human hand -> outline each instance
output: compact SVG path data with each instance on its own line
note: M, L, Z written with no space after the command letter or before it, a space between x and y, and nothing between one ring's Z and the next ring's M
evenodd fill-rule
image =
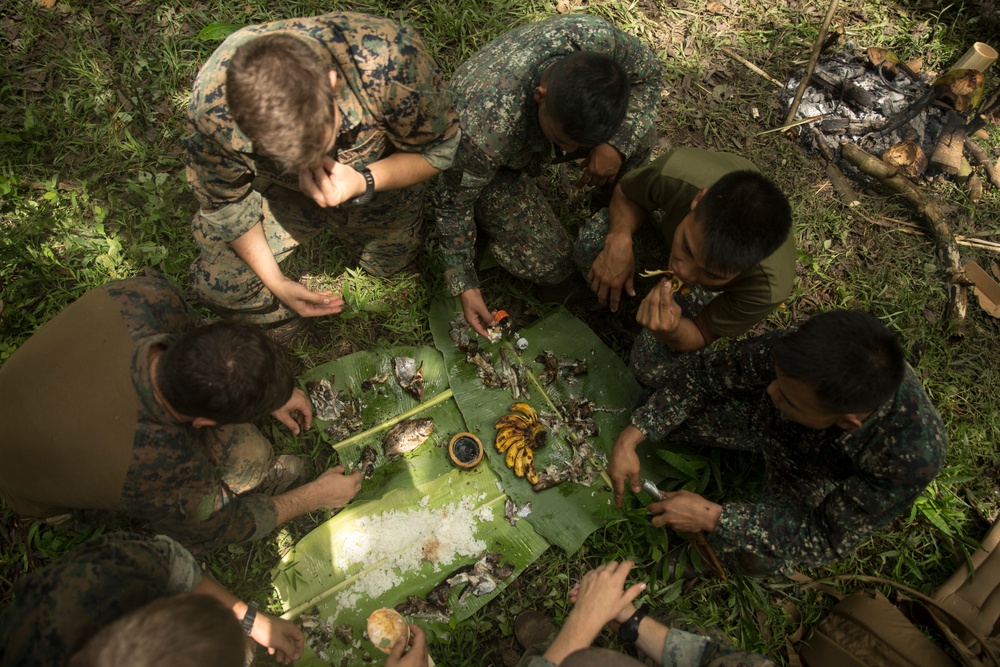
M387 667L429 667L429 655L426 644L426 635L417 625L409 624L411 638L409 651L406 651L407 643L403 637L398 638L393 645L385 663Z
M567 620L566 624L574 623L579 632L593 632L595 636L605 624L622 616L626 610L635 610L631 602L646 589L646 583L637 583L623 590L625 581L634 563L630 561L617 562L611 561L587 573L570 594L575 606ZM631 612L622 619L629 619Z
M288 664L301 657L304 639L303 635L299 628L288 621L262 613L258 613L249 636L261 646L267 649L269 654L273 655L278 662Z
M623 162L623 156L615 147L607 143L602 143L592 148L586 160L585 170L577 185L601 186L613 181L617 175Z
M360 470L356 470L350 474L344 474L345 466L339 465L325 471L309 484L315 495L313 504L315 509L323 508L328 509L338 509L346 505L356 494L361 489L362 474Z
M640 463L636 450L637 445L645 440L645 436L635 427L630 425L620 434L615 443L607 468L608 474L611 478L616 506L621 507L626 480L628 480L633 493L638 494L641 488L640 473Z
M635 612L637 608L631 603L624 605L613 620L619 624L623 623L629 619ZM570 602L575 605L579 597L580 585L578 582L570 591Z
M271 414L276 419L285 425L293 434L298 435L302 428L308 430L311 424L312 412L311 405L303 391L298 388L294 388L290 397L287 402Z
M477 288L473 288L465 291L461 293L460 298L466 322L479 334L485 338L488 338L487 328L493 325L494 319L494 315L487 307L482 298L481 291Z
M304 169L299 174L299 189L321 207L334 207L364 193L366 189L366 183L363 175L352 167L341 163L326 155L318 166Z
M650 504L647 509L655 515L651 521L654 526L659 527L668 526L680 532L714 532L718 525L722 509L721 505L708 501L700 495L687 491L678 491L674 492L664 492L664 499Z
M601 305L609 305L612 311L617 313L623 285L629 296L635 296L634 283L634 260L632 238L630 234L621 234L609 233L606 238L604 247L594 261L588 273L587 278Z
M648 329L653 336L659 340L667 342L677 331L683 318L682 310L673 297L673 291L669 279L663 278L649 293L640 305L636 318L637 322L644 328Z
M344 301L342 296L331 291L313 292L298 282L284 277L278 285L268 287L272 293L284 304L302 317L314 317L337 314L343 309Z

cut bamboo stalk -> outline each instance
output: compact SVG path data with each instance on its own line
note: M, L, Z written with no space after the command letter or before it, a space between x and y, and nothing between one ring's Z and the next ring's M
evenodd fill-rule
M785 125L787 125L793 121L799 107L804 91L810 80L823 47L829 27L831 23L838 4L838 0L831 0L828 11L816 40L815 39L813 50L802 79L800 82L786 118Z
M453 390L449 388L430 399L399 415L384 422L359 433L353 435L333 445L333 448L338 451L343 447L361 440L369 436L392 427L398 423L414 416L433 406L445 401L453 397Z

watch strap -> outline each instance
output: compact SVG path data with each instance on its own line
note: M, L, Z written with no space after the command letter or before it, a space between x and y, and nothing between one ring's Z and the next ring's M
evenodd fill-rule
M639 638L639 626L643 618L646 617L649 611L649 606L644 604L633 613L620 627L618 633L621 640L626 643L633 643Z
M374 177L367 167L360 172L365 180L366 187L364 193L356 197L352 201L356 204L361 205L369 203L374 198L375 190Z
M257 613L259 603L252 601L247 604L247 609L240 623L242 628L247 635L250 634L253 628Z

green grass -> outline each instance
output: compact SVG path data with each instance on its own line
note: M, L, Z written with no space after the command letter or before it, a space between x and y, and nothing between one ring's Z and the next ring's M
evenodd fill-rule
M196 251L188 226L197 204L185 184L180 143L189 88L199 66L217 45L212 30L345 8L392 16L419 28L446 74L493 37L510 27L554 13L554 3L531 0L464 0L328 2L138 2L59 3L49 11L30 1L7 3L0 54L0 361L7 358L32 332L89 288L152 268L185 287L187 267ZM861 547L854 557L815 574L860 572L891 577L927 592L944 580L998 512L995 490L1000 472L995 444L1000 440L1000 373L998 324L971 304L967 336L954 342L940 324L946 299L931 247L924 239L873 224L883 218L914 220L914 214L877 188L864 190L861 208L843 208L826 182L821 163L783 135L757 135L784 122L775 87L719 50L726 45L782 81L805 62L826 8L826 3L725 2L719 14L703 1L589 2L587 7L644 39L663 59L667 82L659 127L664 146L694 145L739 152L754 160L786 190L793 204L800 259L793 296L756 331L790 324L828 307L870 310L900 334L910 359L945 420L951 439L947 469L906 514ZM611 558L632 558L642 573L652 573L676 537L651 528L643 509L634 502L571 557L551 549L502 596L430 646L439 664L500 664L517 650L511 636L515 613L538 607L560 620L569 612L568 591L587 569ZM299 250L288 268L348 289L346 314L314 323L292 352L301 370L366 347L430 343L427 314L430 299L442 287L433 239L419 262L420 274L381 279L358 273L326 235ZM784 633L793 629L780 604L791 599L814 622L831 601L780 582L710 581L691 588L650 579L645 601L699 622L718 625L748 648L780 656ZM925 57L925 67L946 67L993 24L970 2L886 3L865 0L839 8L834 25L844 30L840 45L889 47L905 58ZM0 514L0 601L9 600L13 581L63 554L86 535L17 519L4 510ZM271 602L268 573L281 553L322 515L287 525L276 537L218 552L207 561L212 573L238 594ZM716 500L753 497L759 462L713 453L691 457L688 482ZM974 206L955 185L935 183L932 187L956 208L950 220L958 234L1000 235L1000 196L992 189ZM488 304L519 304L529 315L543 312L528 286L494 269L481 276ZM618 315L579 313L625 359L635 330L635 299ZM568 226L577 225L586 212L562 203L554 171L552 193ZM323 466L332 457L315 437L300 446ZM283 430L266 423L280 449L299 452L299 445ZM963 256L988 267L997 257L962 247ZM991 127L988 150L1000 147L1000 134ZM763 633L756 612L768 618Z

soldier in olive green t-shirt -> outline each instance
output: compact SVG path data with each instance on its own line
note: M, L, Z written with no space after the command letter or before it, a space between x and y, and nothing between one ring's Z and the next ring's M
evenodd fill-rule
M636 317L644 329L633 348L632 367L637 379L654 387L676 353L700 350L722 337L742 335L776 308L792 291L796 256L789 205L781 191L750 162L736 155L686 147L675 149L625 176L616 188L609 209L599 212L582 228L575 249L576 260L601 303L618 310L622 290L634 297L634 271L669 269L691 290L691 294L674 293L669 280L663 278L644 299Z

